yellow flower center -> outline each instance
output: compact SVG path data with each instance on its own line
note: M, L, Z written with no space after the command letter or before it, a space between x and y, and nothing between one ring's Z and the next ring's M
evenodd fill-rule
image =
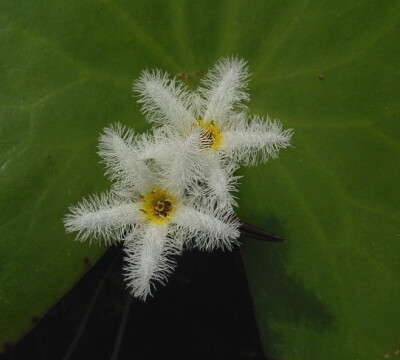
M222 146L223 142L223 135L222 130L219 126L215 124L214 120L205 120L200 116L196 125L202 130L202 137L205 141L207 149L217 150Z
M168 191L164 189L160 188L156 188L146 194L143 198L142 205L140 209L145 216L146 220L154 224L166 224L173 217L175 213L177 200L175 196Z

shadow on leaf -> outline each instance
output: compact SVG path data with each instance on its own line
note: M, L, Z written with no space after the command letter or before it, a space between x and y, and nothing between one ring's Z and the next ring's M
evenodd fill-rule
M280 324L293 324L293 331L298 326L307 327L316 332L329 331L334 327L334 317L331 311L321 302L316 293L311 290L294 274L289 274L286 268L290 243L290 239L285 239L284 243L257 242L243 237L244 244L242 251L244 261L250 287L254 296L255 307L258 311L257 316L259 325L263 322L260 330L265 332L262 336L266 349L266 353L275 356L279 356L279 348L283 341L278 330ZM279 233L285 237L285 226L275 218L256 222L258 226ZM271 324L279 324L272 328Z

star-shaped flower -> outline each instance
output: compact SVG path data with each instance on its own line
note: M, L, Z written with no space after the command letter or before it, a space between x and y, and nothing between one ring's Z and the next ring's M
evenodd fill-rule
M78 232L77 239L83 241L89 239L103 239L107 244L122 241L127 255L125 273L127 281L133 295L142 299L151 294L156 282L164 284L175 265L173 256L180 253L186 245L193 244L201 249L211 250L216 246L229 249L237 243L239 222L229 212L223 211L216 206L214 199L207 197L199 199L190 195L186 190L174 191L165 186L156 167L137 160L134 165L129 161L130 151L123 139L119 137L120 147L116 146L114 157L108 153L104 160L112 174L118 178L112 191L98 196L94 195L69 208L71 212L63 219L67 232ZM133 136L129 131L126 136ZM119 169L118 175L114 172Z
M183 248L194 246L204 250L211 250L215 248L231 249L237 242L240 223L233 213L233 207L236 203L233 194L239 177L233 175L239 164L254 165L271 157L276 157L280 149L290 145L292 130L283 130L279 121L256 116L248 117L246 111L248 71L245 61L239 59L229 58L220 60L214 68L207 73L197 92L188 91L181 83L158 70L151 72L146 70L134 84L134 89L138 94L142 109L149 121L157 125L152 134L138 135L118 124L105 129L100 138L99 153L106 167L106 174L114 182L110 191L99 196L94 195L69 208L71 212L63 219L67 232L78 232L77 239L82 240L103 239L106 243L123 242L126 255L125 275L132 294L144 300L151 293L157 283L165 283L175 264L174 256L182 252Z
M160 131L164 133L166 137L174 139L176 148L187 147L187 140L200 130L201 140L196 143L192 150L192 158L182 158L178 165L183 169L192 168L195 163L212 195L219 199L219 206L224 205L230 206L235 203L229 191L233 188L228 186L231 173L225 170L232 162L247 165L254 165L259 162L265 162L269 157L276 158L279 150L290 145L292 129L282 130L282 125L278 120L264 119L258 116L248 117L246 113L247 108L245 102L249 100L247 91L248 71L245 61L234 58L221 59L206 75L197 91L192 93L181 83L159 70L143 72L138 80L134 82L133 89L139 96L138 102L142 105L142 111L150 122L160 126ZM172 150L164 150L164 152L171 154ZM207 159L201 163L200 158ZM149 149L147 153L153 152Z

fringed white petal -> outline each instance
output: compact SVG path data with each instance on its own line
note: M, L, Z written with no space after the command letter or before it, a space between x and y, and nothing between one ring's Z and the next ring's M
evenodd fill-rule
M94 195L86 199L84 199L76 205L69 208L70 213L65 216L64 220L64 225L67 232L78 232L77 236L77 240L84 241L89 238L96 239L103 238L106 244L110 244L122 240L127 230L138 225L142 222L142 218L140 214L138 205L135 203L125 203L109 193L105 193L98 196Z
M272 120L268 118L265 120L256 116L249 122L243 120L235 123L231 123L230 129L224 132L224 144L222 150L223 154L235 161L243 163L245 165L255 165L260 162L266 162L269 157L276 158L281 148L285 148L289 146L293 132L292 129L282 130L282 124L277 120Z
M199 92L191 92L190 95L188 102L189 102L189 107L190 111L197 120L199 117L203 117L204 113L204 109L206 108L207 103L206 99L203 98Z
M171 223L176 224L176 234L177 238L181 238L185 236L188 242L193 242L195 246L203 250L210 251L217 248L232 250L233 246L238 243L237 240L240 234L238 229L240 225L235 217L230 212L224 212L219 209L215 208L215 203L210 198L210 203L207 207L203 205L203 212L190 206L181 205L177 214L171 219Z
M165 152L169 150L171 139L160 129L152 129L154 130L152 135L148 134L144 134L137 139L136 146L135 150L137 154L139 160L144 162L158 158L164 156Z
M206 191L206 196L215 199L216 205L218 208L231 210L237 203L233 194L233 193L238 191L237 187L240 176L234 176L233 174L239 167L236 163L232 163L223 164L218 157L214 157L210 162L206 174L206 187L209 191Z
M190 103L191 97L189 92L183 85L175 79L170 79L167 74L159 70L151 72L147 70L142 72L140 77L133 85L133 90L138 94L139 98L138 103L142 104L142 111L147 117L148 121L152 122L159 125L171 124L178 129L183 131L188 129L194 123L195 119L193 115L190 111Z
M204 156L203 139L199 129L193 129L192 132L185 137L169 135L169 145L163 153L161 153L154 159L161 170L160 176L165 186L177 194L183 194L186 189L192 184L197 182L201 179L203 171L208 165L207 160Z
M136 191L143 192L154 177L151 171L143 160L143 155L147 152L155 151L154 149L144 146L151 143L147 139L148 135L135 136L133 131L117 123L105 129L103 134L99 138L98 154L102 157L103 162L106 166L106 174L110 179L119 181L117 186L121 187L120 191L128 186L128 192ZM142 145L139 152L138 147L139 142Z
M210 70L202 81L203 88L198 89L206 100L206 106L203 117L206 119L212 119L221 123L234 109L241 108L246 108L244 101L249 101L249 96L246 90L249 76L248 69L244 60L235 58L226 58L219 61L212 70Z
M187 204L195 206L198 204L209 204L209 199L213 199L216 208L221 210L229 211L233 211L233 207L237 206L236 196L234 194L238 191L237 186L239 185L238 181L242 176L235 176L234 173L239 167L235 162L228 162L220 158L219 154L214 154L214 156L207 157L207 165L204 169L201 176L200 181L191 184L187 189L187 198L191 200Z
M126 243L125 250L127 256L125 257L126 265L124 268L126 281L132 295L144 301L148 295L152 296L152 292L155 288L157 283L164 285L167 281L168 277L172 272L175 266L175 261L171 256L179 254L180 250L174 244L172 240L168 238L168 226L150 226L143 228L143 235L135 240Z

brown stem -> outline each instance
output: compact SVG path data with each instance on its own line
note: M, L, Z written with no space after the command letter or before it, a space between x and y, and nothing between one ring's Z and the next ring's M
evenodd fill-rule
M276 242L280 242L284 240L285 239L281 236L277 234L271 233L267 231L253 225L245 223L241 220L240 232L241 230L242 235L258 240Z

